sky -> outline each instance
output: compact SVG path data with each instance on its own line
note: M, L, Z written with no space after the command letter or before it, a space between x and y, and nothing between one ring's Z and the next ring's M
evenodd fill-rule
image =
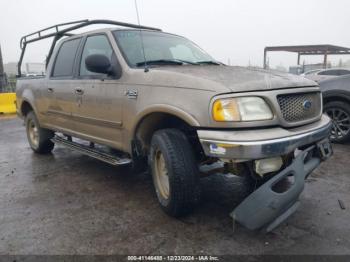
M349 32L350 18L350 0L296 0L292 1L280 0L144 0L137 0L141 24L161 28L165 31L185 36L195 42L215 58L220 61L234 65L246 65L262 66L263 60L263 50L265 46L286 45L328 44L350 47L350 36ZM4 62L17 62L20 54L19 41L21 36L55 24L83 19L108 19L133 23L137 23L134 0L0 0L0 41ZM50 45L50 41L45 41L31 45L25 58L25 62L43 62ZM296 64L296 55L284 52L269 54L270 66L282 65L287 66ZM319 56L305 56L300 60L307 63L322 62L323 58ZM337 63L339 56L330 56L332 63ZM342 57L343 61L350 59L349 57Z

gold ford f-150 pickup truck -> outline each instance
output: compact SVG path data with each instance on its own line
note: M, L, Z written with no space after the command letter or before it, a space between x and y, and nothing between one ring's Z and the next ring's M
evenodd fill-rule
M17 84L17 113L24 118L29 143L34 152L42 154L51 152L56 144L61 144L114 165L126 165L139 170L148 166L153 178L155 190L161 207L167 214L177 217L189 213L200 200L200 174L231 173L248 178L254 189L230 214L235 220L250 229L272 230L296 210L305 179L320 163L331 155L332 151L328 139L331 123L330 119L322 113L322 96L315 82L296 76L267 70L228 66L218 62L195 44L184 37L163 32L159 29L107 20L85 20L50 27L55 32L39 31L21 39L22 52L20 66L28 43L51 37L55 38L48 56L46 75L41 77L19 77ZM118 28L97 30L73 36L72 31L89 25L102 23L123 26ZM276 186L287 179L294 181L282 191Z

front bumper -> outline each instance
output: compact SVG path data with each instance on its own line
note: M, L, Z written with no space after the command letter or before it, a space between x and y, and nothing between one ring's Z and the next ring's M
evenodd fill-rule
M291 129L286 129L278 127L266 129L227 131L219 130L198 130L197 132L199 139L204 151L207 156L216 157L226 159L233 159L243 161L267 158L277 156L285 155L302 146L309 145L328 137L331 129L331 121L328 116L323 115L321 119L314 123Z

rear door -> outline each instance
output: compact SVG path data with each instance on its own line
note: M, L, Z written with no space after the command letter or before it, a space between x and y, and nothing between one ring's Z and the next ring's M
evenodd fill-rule
M85 60L89 55L100 54L104 55L111 60L117 59L115 55L109 39L107 35L103 33L86 36L77 67L77 79L79 79L76 84L75 89L76 102L73 107L72 113L73 117L76 121L76 131L89 140L109 145L120 148L122 144L122 103L123 93L122 86L119 79L102 74L91 72L85 67Z
M74 39L70 39L62 43L57 53L50 75L46 90L46 97L48 97L48 104L46 113L48 122L47 125L54 127L56 129L69 133L75 129L74 119L72 117L72 109L74 104L76 103L74 93L76 84L76 80L74 79L76 62L79 46L82 39L80 38L76 38Z

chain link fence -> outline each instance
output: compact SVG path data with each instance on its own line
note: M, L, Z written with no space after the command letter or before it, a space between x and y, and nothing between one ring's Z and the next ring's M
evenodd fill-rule
M16 84L16 79L8 79L7 83L1 90L0 88L0 93L10 93L15 92Z

